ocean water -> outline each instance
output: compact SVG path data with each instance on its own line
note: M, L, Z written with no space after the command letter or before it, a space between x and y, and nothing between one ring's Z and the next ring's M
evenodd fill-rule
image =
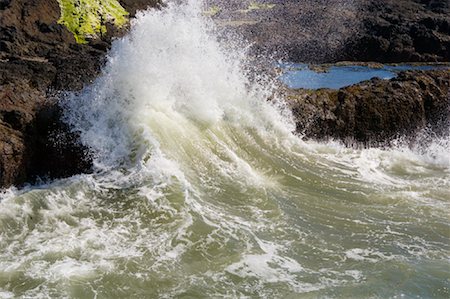
M128 36L114 42L101 76L79 94L69 94L63 100L66 120L95 155L95 172L22 189L5 189L0 196L0 298L425 298L449 298L450 268L449 217L450 199L450 139L439 139L417 148L399 145L384 149L363 149L347 148L338 142L316 143L294 135L294 123L281 98L267 102L277 85L265 77L250 80L245 49L239 41L223 44L216 39L214 24L202 16L199 1L189 1L182 5L169 5L161 11L152 10L139 13Z
M289 63L285 63L279 65L283 70L280 80L290 88L317 89L324 88L337 89L355 84L367 80L374 78L387 79L395 78L400 71L415 70L450 69L450 65L412 65L408 64L392 65L385 65L376 68L367 66L344 65L340 66L332 66L323 72L317 72L309 68L307 64Z

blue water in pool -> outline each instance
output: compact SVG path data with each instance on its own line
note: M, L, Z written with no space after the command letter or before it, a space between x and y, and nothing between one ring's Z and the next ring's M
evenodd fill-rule
M430 65L412 66L414 65L398 65L394 66L390 65L386 65L382 68L375 68L364 66L333 66L328 69L327 72L319 73L309 69L306 64L281 64L280 66L285 70L284 73L281 77L281 81L291 88L317 89L324 88L337 89L348 86L377 77L381 79L391 79L397 76L397 72L408 70L421 70L444 69L449 69L450 66L446 65L442 66Z

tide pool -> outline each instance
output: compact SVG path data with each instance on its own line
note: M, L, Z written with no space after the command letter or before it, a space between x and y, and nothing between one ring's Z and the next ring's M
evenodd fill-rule
M397 76L398 72L409 70L424 70L443 69L450 68L450 65L412 65L408 64L400 65L385 65L381 68L362 66L349 65L345 66L331 66L323 72L319 72L311 69L305 64L281 64L280 66L284 71L283 75L279 78L290 88L299 89L299 88L308 89L317 89L324 88L337 89L348 86L377 77L381 79L391 79Z

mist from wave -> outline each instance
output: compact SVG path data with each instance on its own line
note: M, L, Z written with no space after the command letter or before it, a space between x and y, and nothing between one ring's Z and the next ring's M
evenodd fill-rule
M217 38L217 27L202 14L203 6L196 0L182 4L169 3L162 9L138 13L127 36L114 42L101 76L80 93L67 96L63 103L66 120L94 155L95 172L21 190L5 190L0 199L0 296L45 297L278 297L316 296L335 297L388 297L401 296L444 297L448 295L449 255L450 143L448 139L437 139L423 148L411 148L400 145L385 149L350 149L337 142L322 143L304 140L293 134L295 126L290 113L276 95L276 83L265 76L249 73L246 43L237 39L224 43Z

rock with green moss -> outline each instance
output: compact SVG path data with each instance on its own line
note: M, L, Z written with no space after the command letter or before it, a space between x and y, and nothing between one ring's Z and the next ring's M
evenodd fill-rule
M129 14L120 4L117 0L58 0L61 11L61 16L58 22L64 25L73 33L75 38L78 43L86 43L86 38L94 38L103 35L106 31L106 23L111 23L118 27L120 27L127 23Z
M248 5L247 9L241 10L239 11L242 13L247 13L252 11L265 10L269 10L273 9L276 5L277 4L264 3L252 2Z

